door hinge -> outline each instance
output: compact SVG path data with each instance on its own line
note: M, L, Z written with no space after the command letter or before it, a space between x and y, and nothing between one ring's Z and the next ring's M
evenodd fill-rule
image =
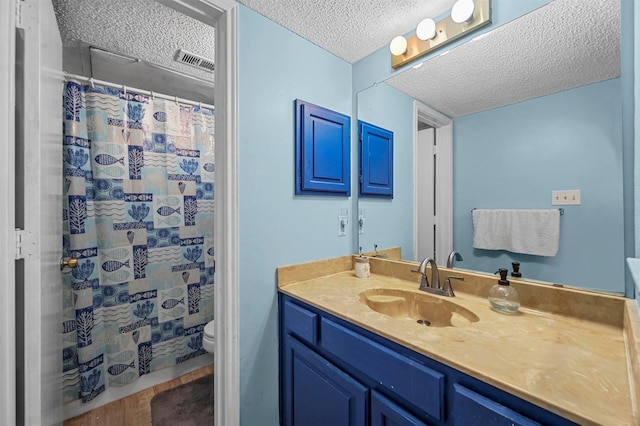
M38 234L34 232L25 230L15 228L15 260L24 259L29 259L34 257L37 252L38 248Z
M16 18L15 24L16 28L21 29L23 29L22 22L22 0L17 0L16 3L15 19Z

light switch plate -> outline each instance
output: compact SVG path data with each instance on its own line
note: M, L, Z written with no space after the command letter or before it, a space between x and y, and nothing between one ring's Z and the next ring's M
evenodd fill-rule
M349 222L348 220L348 216L344 215L339 215L338 218L338 236L346 236L346 228Z
M581 195L580 190L560 190L558 191L552 191L552 205L581 205Z

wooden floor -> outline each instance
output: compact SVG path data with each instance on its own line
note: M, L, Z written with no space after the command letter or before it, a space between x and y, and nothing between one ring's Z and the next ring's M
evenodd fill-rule
M151 425L151 399L157 394L161 392L184 384L214 372L214 366L210 365L167 382L159 384L151 388L142 391L123 399L112 402L86 413L65 421L63 426L84 426L141 425Z

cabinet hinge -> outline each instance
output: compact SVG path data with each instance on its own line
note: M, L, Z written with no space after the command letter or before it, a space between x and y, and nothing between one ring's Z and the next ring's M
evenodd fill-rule
M28 259L33 257L37 253L38 247L38 238L37 234L31 231L23 230L16 228L15 231L15 251L14 255L16 260L23 259Z

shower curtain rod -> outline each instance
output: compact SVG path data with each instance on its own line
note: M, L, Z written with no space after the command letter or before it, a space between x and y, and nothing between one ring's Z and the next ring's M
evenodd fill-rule
M215 110L215 105L192 101L187 99L177 97L136 88L130 87L125 85L112 83L105 81L78 75L69 74L65 72L64 75L65 80L78 80L86 82L90 84L97 84L118 89L122 89L125 93L127 91L162 99L171 100L189 105L202 107Z

